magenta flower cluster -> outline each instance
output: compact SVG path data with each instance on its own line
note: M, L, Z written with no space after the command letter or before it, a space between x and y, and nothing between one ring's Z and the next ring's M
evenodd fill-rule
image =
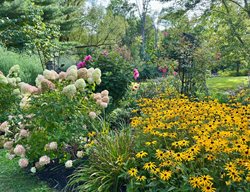
M85 55L84 61L79 62L77 65L77 67L78 69L83 68L86 66L86 62L89 61L93 60L92 59L92 56L91 55L87 55L86 57Z

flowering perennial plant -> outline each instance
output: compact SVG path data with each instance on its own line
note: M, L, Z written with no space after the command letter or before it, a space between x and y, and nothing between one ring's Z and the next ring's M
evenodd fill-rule
M8 157L12 158L15 156L21 158L18 165L23 168L31 165L33 172L53 162L64 163L67 168L73 167L76 158L82 158L87 149L94 144L96 132L101 129L102 125L99 118L102 111L102 106L107 107L109 102L108 91L106 90L99 94L101 97L101 104L94 99L94 94L95 86L101 84L101 71L97 68L82 68L78 70L76 66L72 66L65 72L58 73L52 70L44 70L43 75L39 75L36 79L36 87L23 82L18 84L20 92L22 98L20 104L20 112L18 115L8 116L10 117L7 121L0 123L0 131L4 133L6 140L3 147L9 152Z
M184 97L179 98L165 99L160 97L151 99L141 99L139 102L141 116L133 117L131 125L135 130L138 143L136 147L137 151L129 164L127 172L130 178L130 184L145 191L150 188L166 190L175 189L175 191L193 191L195 190L207 192L222 191L247 191L250 186L250 132L249 127L250 105L244 105L240 103L222 104L215 100L193 102Z

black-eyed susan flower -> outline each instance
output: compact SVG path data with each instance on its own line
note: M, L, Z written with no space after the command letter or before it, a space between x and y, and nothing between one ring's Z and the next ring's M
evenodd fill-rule
M146 179L146 177L142 175L141 176L137 176L136 179L138 181L145 181Z
M132 177L138 176L137 175L138 171L137 168L130 168L132 169L128 170L128 174Z
M145 163L143 167L145 170L155 169L156 167L156 166L155 162L147 162L149 163Z
M164 160L165 156L164 157L164 152L162 150L158 149L157 149L155 154L156 158L160 160L160 161Z
M141 151L140 152L136 154L136 158L142 158L147 156L149 154L147 152Z
M202 187L202 192L216 192L216 188L213 188L213 187L209 185L207 186Z
M165 181L169 180L172 174L172 172L170 171L165 170L159 173L160 179L164 180Z

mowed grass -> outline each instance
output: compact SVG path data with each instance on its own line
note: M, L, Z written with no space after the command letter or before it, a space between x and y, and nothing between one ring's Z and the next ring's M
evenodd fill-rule
M215 77L207 79L207 84L210 91L211 92L216 93L220 93L231 90L235 90L239 87L247 87L249 83L249 77L245 76L240 76L242 77Z
M35 176L30 173L30 174L27 173L18 166L18 160L16 159L10 160L6 158L6 153L4 150L0 150L0 192L52 192L53 190L49 188L46 184L38 180Z

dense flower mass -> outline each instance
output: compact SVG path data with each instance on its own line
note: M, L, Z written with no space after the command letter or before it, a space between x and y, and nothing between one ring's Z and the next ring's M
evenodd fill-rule
M161 181L158 186L159 188L163 181L167 187L170 181L177 187L185 186L192 192L196 187L202 191L226 191L241 187L245 190L248 186L250 171L250 131L249 127L250 105L244 105L240 103L235 103L227 104L212 100L197 102L193 102L185 98L166 99L162 98L146 99L141 99L139 103L141 115L133 118L131 124L139 134L138 139L142 140L141 144L138 148L138 152L133 161L133 166L128 172L132 179L137 179L136 175L144 175L149 183L153 181L158 177ZM135 169L138 170L135 175L130 171Z
M89 147L94 144L95 136L97 135L96 130L103 128L100 119L102 110L108 106L109 100L109 92L105 90L98 94L98 100L93 98L95 87L101 83L101 70L98 68L82 68L78 70L74 65L68 68L66 72L58 73L52 70L45 70L42 75L38 75L35 81L36 87L23 82L14 81L18 83L15 88L19 91L20 99L18 103L20 108L20 114L9 114L7 120L0 123L0 134L4 136L3 146L8 152L8 158L12 160L15 156L20 159L19 166L23 168L28 166L33 168L32 172L38 171L57 159L68 168L73 167L73 160L82 158ZM6 77L0 72L0 81L8 82L10 77ZM14 67L11 72L15 78L18 71L18 67ZM90 61L92 56L87 56L86 60Z

